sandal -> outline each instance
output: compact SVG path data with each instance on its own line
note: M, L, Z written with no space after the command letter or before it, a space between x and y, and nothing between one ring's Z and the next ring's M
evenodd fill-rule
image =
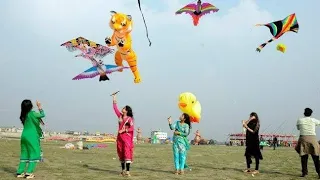
M180 171L180 173L178 174L183 175L184 173L184 171Z
M25 177L27 179L31 179L35 178L35 175L33 174L26 174Z
M119 175L121 176L125 176L126 174L127 173L123 170Z
M249 169L247 169L242 172L246 173L251 173L251 170Z
M259 171L258 170L254 170L253 172L252 170L252 174L259 174Z
M17 174L17 178L25 178L26 176L26 174L24 173L20 173L22 174Z
M129 171L128 171L124 174L129 177L131 176L131 175Z
M173 174L177 175L181 172L178 171L175 171Z

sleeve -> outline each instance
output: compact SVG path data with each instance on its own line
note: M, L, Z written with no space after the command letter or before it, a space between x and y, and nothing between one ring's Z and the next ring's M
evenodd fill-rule
M180 135L186 137L188 136L190 132L188 131L190 131L189 126L190 125L186 125L186 127L185 132L180 132Z
M133 120L131 117L129 121L131 122L128 122L130 125L128 129L127 130L128 133L134 132L134 127Z
M260 123L258 123L256 124L254 129L251 129L254 131L251 133L257 133L255 132L259 131L260 127Z
M297 122L296 126L298 131L299 129L300 131L300 118Z
M43 110L41 110L43 109L39 110L39 113L34 111L33 112L33 116L34 116L38 119L39 119L40 122L40 119L45 117L45 114Z
M316 119L313 119L313 121L317 127L318 126L320 125L320 121Z
M175 130L176 126L176 122L175 122L172 124L173 123L169 124L169 128L172 130Z
M116 103L113 103L113 107L114 111L118 118L120 118L121 114Z

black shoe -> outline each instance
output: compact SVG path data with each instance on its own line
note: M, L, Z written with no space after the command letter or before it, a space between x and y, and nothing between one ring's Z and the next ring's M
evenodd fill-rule
M305 177L309 174L303 174L299 177Z

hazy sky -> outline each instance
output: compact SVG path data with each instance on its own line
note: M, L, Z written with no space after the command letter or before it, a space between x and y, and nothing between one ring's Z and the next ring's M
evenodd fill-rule
M186 0L141 0L151 39L153 44L149 48L141 15L136 0L119 0L115 1L97 0L53 0L49 1L37 0L2 0L0 4L0 21L2 25L0 32L2 40L0 66L1 83L0 104L0 126L21 126L19 118L21 100L28 98L40 100L46 113L46 129L62 131L66 129L95 132L115 132L117 128L117 120L112 109L111 93L117 90L121 91L118 97L118 102L121 107L127 104L133 107L135 118L135 125L141 127L145 136L153 129L161 129L169 132L166 118L170 115L177 119L180 114L177 104L178 94L188 91L194 93L202 105L202 119L200 123L193 126L193 132L198 128L206 138L225 140L228 133L241 132L241 120L246 119L252 110L259 114L261 121L261 132L271 132L296 133L295 124L298 117L302 116L303 110L307 106L314 109L314 116L320 118L320 92L319 53L315 53L320 48L319 21L316 17L320 1L316 0L303 1L275 0L215 0L210 2L221 10L217 13L207 15L200 19L199 26L194 27L190 16L185 14L176 16L174 12L190 2ZM111 10L133 15L134 27L132 34L133 48L138 56L138 64L143 82L134 85L131 70L110 75L111 82L98 82L97 78L78 81L71 81L73 77L89 68L91 64L86 60L72 57L76 55L59 46L61 43L79 36L104 44L105 37L113 34L108 25ZM300 28L299 33L287 33L276 42L269 44L259 53L254 51L260 44L270 39L271 35L267 27L254 27L258 23L265 23L282 19L292 13L296 13ZM283 54L275 50L277 43L287 44L287 52ZM106 64L114 64L114 58L112 54L103 59Z

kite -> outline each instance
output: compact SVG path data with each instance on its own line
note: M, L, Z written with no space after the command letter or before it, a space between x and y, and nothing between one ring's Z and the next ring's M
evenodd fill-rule
M80 57L80 56L85 58L91 60L91 58L100 58L100 59L106 56L107 55L114 53L114 50L110 48L86 39L82 37L78 37L78 38L73 39L62 44L61 45L61 46L65 46L70 52L74 52L74 51L78 50L82 52L81 54L76 55L76 57Z
M181 9L176 12L176 15L179 14L185 13L191 15L192 17L194 26L197 26L200 18L204 15L209 14L212 12L214 13L219 11L219 9L213 5L209 3L202 3L201 0L198 0L197 3L197 4L192 3L187 5Z
M149 37L148 32L148 30L144 16L141 8L141 4L140 0L138 0L138 3L139 9L141 13L144 23L146 31L146 36L149 42L149 46L153 45L152 44Z
M298 33L299 27L299 25L295 14L291 14L282 20L277 21L266 24L258 24L255 26L264 26L268 27L270 31L273 36L273 38L266 42L260 45L256 50L257 52L261 52L262 48L263 48L269 43L278 39L284 34L287 32L291 31L297 33Z
M105 42L109 47L112 46L116 46L117 50L115 54L115 64L118 66L123 66L123 60L126 60L134 76L134 83L140 83L141 79L139 71L137 65L137 56L135 52L133 51L132 47L132 43L131 34L133 21L132 20L132 16L121 13L118 13L114 11L110 11L112 15L109 24L110 28L114 31L112 36L111 37L107 37L105 38Z
M182 93L179 95L179 99L178 106L183 113L187 113L190 117L190 121L194 123L198 123L200 122L201 114L201 105L199 101L197 101L196 96L193 94L189 92L184 92L186 93Z
M285 53L286 49L286 46L283 44L278 44L277 46L277 50L283 53Z
M96 59L97 58L102 58L109 54L113 54L114 50L110 48L86 39L82 37L78 37L78 38L73 39L62 44L60 46L64 46L71 52L78 50L82 52L82 53L75 56L76 57L83 57L86 59L90 60L94 67L96 67L97 72L99 72L100 76L99 81L104 81L109 80L109 79L106 72L104 71L103 67L103 63L100 59L99 63Z
M100 77L99 81L109 80L109 79L106 75L106 74L110 74L113 72L118 71L129 68L130 67L125 67L113 65L106 65L101 61L99 61L99 64L88 69L82 73L73 78L72 80L79 80L89 78L93 78L99 75L100 75Z

